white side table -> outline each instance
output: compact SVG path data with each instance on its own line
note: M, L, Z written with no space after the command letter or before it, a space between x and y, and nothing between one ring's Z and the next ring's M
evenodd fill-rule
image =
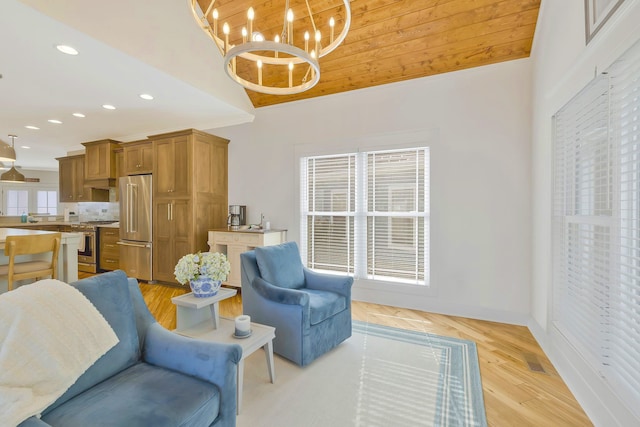
M251 327L252 334L246 338L239 339L233 337L235 330L235 319L219 317L218 302L235 295L237 291L233 289L221 288L216 296L207 298L196 298L191 293L172 298L172 302L177 305L177 327L175 332L181 335L208 341L230 344L239 344L242 348L242 356L237 366L237 414L239 414L242 406L242 399L244 368L244 360L260 348L264 349L266 358L267 368L271 383L275 383L275 374L273 354L273 340L275 336L275 328L273 327L252 322Z
M191 293L172 298L172 302L177 306L177 323L176 332L180 332L180 330L191 328L202 322L211 319L212 323L213 329L217 329L219 324L219 301L235 296L238 291L235 289L221 288L214 297L198 298ZM207 307L211 310L202 310Z

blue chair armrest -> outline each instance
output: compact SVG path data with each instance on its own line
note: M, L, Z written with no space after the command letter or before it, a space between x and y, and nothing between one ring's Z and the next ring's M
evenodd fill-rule
M219 420L223 421L220 426L235 426L236 414L237 367L242 355L242 348L236 344L229 344L217 343L185 337L169 331L157 323L153 323L147 330L143 351L143 360L151 364L169 369L207 381L215 385L219 388L221 396Z
M35 416L32 416L24 421L17 426L19 427L50 427L50 425Z
M306 284L306 287L310 289L331 291L350 298L351 292L351 288L353 284L353 278L349 276L324 274L315 272L305 267L304 272Z
M305 307L309 306L309 296L305 293L296 289L282 288L275 286L272 284L259 277L255 277L252 282L252 286L258 294L264 298L277 303L292 305L297 305Z

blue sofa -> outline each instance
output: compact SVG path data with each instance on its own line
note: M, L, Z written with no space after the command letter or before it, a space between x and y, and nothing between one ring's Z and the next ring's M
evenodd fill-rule
M119 338L119 343L99 359L55 402L45 410L40 418L32 417L21 423L18 427L40 427L49 426L70 427L105 426L148 427L207 426L228 427L236 425L236 368L242 354L241 346L212 343L183 337L167 330L157 323L147 308L135 279L128 279L123 271L114 271L79 281L72 284L89 299L105 318Z
M352 277L320 274L306 268L302 265L297 244L293 241L278 245L262 247L241 254L241 276L243 312L251 316L252 321L275 327L274 352L302 366L307 365L351 336L352 332L351 299Z

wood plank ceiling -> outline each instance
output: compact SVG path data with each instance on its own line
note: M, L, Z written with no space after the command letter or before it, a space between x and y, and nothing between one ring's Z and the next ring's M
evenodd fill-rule
M527 57L530 53L541 0L351 0L351 28L344 42L333 52L320 59L321 77L318 84L306 92L288 96L268 95L247 90L253 105L259 107L375 86ZM240 29L246 24L246 11L251 5L256 13L254 31L258 30L269 40L282 31L282 20L286 0L214 0L220 15L219 29L224 21L231 25L230 44L241 43ZM327 29L330 16L336 18L336 35L341 30L345 4L340 0L307 0L314 13L317 27ZM305 28L312 28L307 18L303 23L294 22L295 46L304 47L303 34ZM288 0L296 16L306 15L306 0ZM288 80L287 71L277 75L265 71L265 82L271 79ZM198 0L202 10L207 10L212 0ZM295 73L303 74L300 66ZM243 65L238 64L239 75ZM257 72L248 68L245 72ZM212 49L217 50L212 40Z

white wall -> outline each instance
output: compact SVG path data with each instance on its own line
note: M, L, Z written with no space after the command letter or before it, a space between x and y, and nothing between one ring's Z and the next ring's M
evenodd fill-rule
M431 289L409 287L387 290L355 284L354 298L437 312L522 324L529 319L530 273L530 59L521 60L298 102L257 109L254 123L209 131L232 140L229 147L229 203L247 205L249 222L257 223L262 211L273 228L287 228L289 240L299 240L296 153L312 150L329 151L371 144L390 145L419 134L431 148Z
M533 64L532 176L532 235L532 320L529 327L590 417L596 425L609 426L618 425L623 426L640 425L640 420L632 415L606 383L585 364L553 326L551 322L552 291L551 284L552 140L552 115L582 89L594 76L596 71L601 72L640 37L637 24L640 20L640 0L627 0L607 24L586 47L585 44L584 2L580 0L562 1L546 1L542 3L532 54Z

